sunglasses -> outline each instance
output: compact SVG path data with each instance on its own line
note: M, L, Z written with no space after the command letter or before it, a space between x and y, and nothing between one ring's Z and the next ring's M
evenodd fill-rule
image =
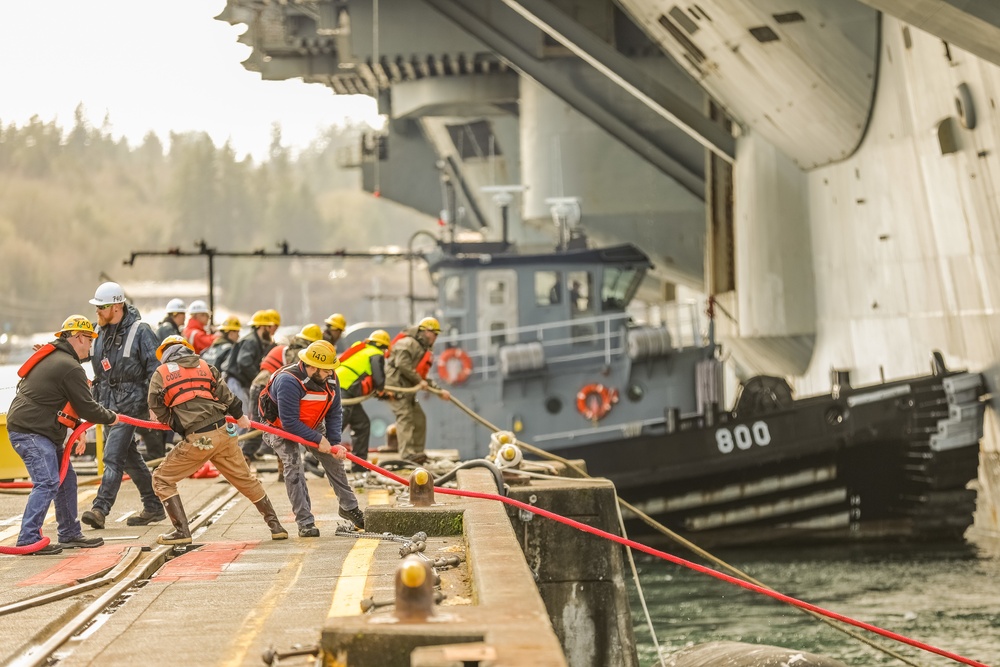
M113 307L114 304L106 304L108 305L103 305L97 306L97 310L105 310Z

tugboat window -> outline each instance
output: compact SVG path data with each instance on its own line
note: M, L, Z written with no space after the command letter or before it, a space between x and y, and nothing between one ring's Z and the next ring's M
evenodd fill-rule
M561 303L561 273L553 271L537 271L535 275L534 283L535 289L536 305L541 306L555 305Z
M458 275L453 275L446 278L444 284L444 296L445 306L449 308L465 308L465 293L463 277Z
M641 275L637 269L622 267L605 267L602 284L602 310L607 311L620 311L624 309L636 291Z
M489 303L492 305L502 305L507 303L507 286L506 282L500 281L491 281L488 286Z
M490 325L491 337L490 335L491 344L499 345L507 343L506 331L507 325L503 322L492 322Z
M590 297L592 280L590 274L585 271L574 271L567 274L567 291L571 313L576 314L586 314L591 312L591 304Z

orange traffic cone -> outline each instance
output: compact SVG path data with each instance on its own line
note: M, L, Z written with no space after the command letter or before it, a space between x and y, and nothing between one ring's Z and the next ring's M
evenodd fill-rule
M199 470L192 474L190 477L195 479L210 478L218 477L220 473L210 461L206 461Z

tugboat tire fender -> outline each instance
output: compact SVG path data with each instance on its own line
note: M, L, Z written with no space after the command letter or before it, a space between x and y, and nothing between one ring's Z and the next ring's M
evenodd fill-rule
M610 389L601 384L588 384L581 388L577 395L577 408L581 415L587 419L593 421L599 420L606 416L618 399L618 391Z
M459 385L467 381L471 374L473 366L470 356L463 349L456 347L445 349L437 361L437 371L440 378L446 383L450 385ZM448 363L453 360L458 362L458 371L453 374L451 369L455 365Z

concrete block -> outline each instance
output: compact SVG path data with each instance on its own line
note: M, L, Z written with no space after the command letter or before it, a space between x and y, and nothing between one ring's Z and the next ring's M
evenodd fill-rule
M464 512L462 508L448 506L424 508L409 508L384 505L368 506L366 513L366 531L375 533L388 532L403 536L409 536L421 531L425 532L429 536L455 536L463 534Z

